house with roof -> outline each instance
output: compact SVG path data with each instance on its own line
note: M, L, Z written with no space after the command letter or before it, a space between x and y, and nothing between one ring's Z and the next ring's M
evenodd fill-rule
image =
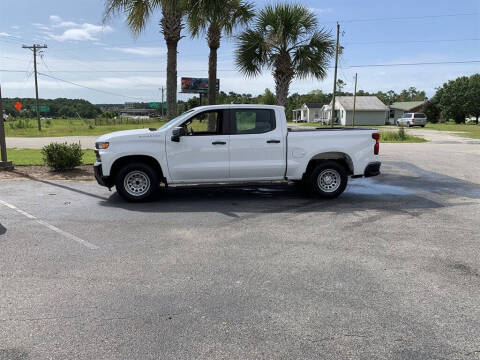
M404 113L423 112L426 102L424 101L409 101L407 102L395 102L390 105L389 117L387 122L390 124L396 124L396 120L402 117Z
M320 103L308 102L303 104L300 108L293 110L293 118L292 116L294 122L319 122L322 118L322 114L323 114L322 110L325 105Z
M388 115L388 107L379 99L375 96L357 96L355 103L355 125L385 125ZM335 99L335 123L345 126L351 126L353 123L354 96L337 96ZM324 109L326 120L331 119L331 110L332 102Z

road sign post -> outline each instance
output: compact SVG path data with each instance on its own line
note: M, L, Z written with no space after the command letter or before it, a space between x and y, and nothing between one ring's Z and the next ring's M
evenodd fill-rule
M1 92L1 84L0 86L0 117L1 115L0 124L0 153L1 157L0 166L0 170L3 169L12 169L14 165L10 162L8 162L7 155L6 145L5 132L4 124L3 109L3 104Z

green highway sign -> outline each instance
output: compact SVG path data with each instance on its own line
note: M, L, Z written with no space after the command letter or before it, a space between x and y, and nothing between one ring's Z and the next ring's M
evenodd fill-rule
M39 111L42 112L50 112L50 107L48 106L39 106ZM36 111L37 107L36 109L36 106L33 106L32 109L34 111Z
M159 102L150 102L149 105L150 108L155 109L159 109L161 107L161 103ZM167 106L166 102L163 102L163 107L165 110Z

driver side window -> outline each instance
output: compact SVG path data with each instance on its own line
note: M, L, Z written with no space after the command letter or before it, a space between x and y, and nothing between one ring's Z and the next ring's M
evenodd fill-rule
M219 110L215 111L208 111L200 113L195 115L191 118L183 123L182 126L185 130L186 136L196 136L217 135L222 133L223 119L224 110Z

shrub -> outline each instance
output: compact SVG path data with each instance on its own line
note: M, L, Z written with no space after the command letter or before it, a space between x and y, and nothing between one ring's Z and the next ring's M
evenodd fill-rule
M9 123L10 128L13 129L20 129L33 128L33 124L31 123L29 119L19 119Z
M381 141L384 142L422 142L426 141L425 139L408 134L403 127L399 127L398 131L387 131L381 132Z
M57 171L59 171L71 169L82 164L82 160L83 152L80 144L52 143L47 145L42 148L42 153L44 162L50 167Z

